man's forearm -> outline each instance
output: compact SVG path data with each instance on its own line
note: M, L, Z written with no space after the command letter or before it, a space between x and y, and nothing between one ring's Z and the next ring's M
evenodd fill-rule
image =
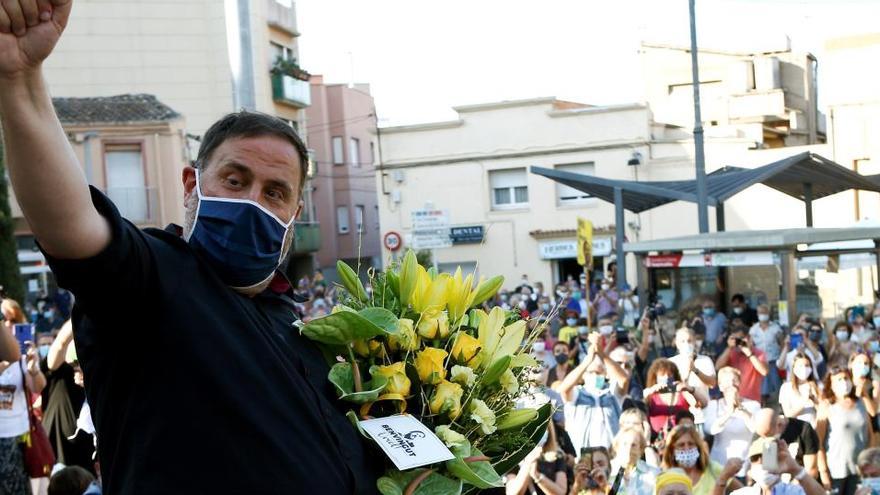
M92 205L87 183L65 133L57 117L44 79L39 69L25 74L0 80L0 122L3 128L8 171L16 197L28 222L41 245L49 254L64 258L85 258L98 254L110 241L109 226Z

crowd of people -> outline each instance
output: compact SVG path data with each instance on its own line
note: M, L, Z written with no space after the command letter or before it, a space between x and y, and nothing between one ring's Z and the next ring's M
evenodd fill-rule
M517 289L501 293L494 303L528 312L545 329L531 349L543 370L529 400L539 397L557 407L546 438L508 477L507 494L601 494L648 495L659 491L661 474L677 473L691 495L753 494L866 495L880 486L880 417L880 305L851 307L833 323L805 312L790 326L780 325L766 303L751 307L741 293L727 301L728 313L719 310L715 294L696 298L690 307L673 310L654 300L641 314L636 296L628 287L618 293L613 268L588 291L582 278L558 285L553 293L545 292L539 283L530 284L525 276Z

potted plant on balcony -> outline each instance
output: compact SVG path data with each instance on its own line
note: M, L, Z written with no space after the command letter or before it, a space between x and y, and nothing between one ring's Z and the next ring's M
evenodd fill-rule
M309 73L301 68L295 58L284 58L279 56L275 61L271 70L272 75L286 75L302 81L308 81L310 77Z

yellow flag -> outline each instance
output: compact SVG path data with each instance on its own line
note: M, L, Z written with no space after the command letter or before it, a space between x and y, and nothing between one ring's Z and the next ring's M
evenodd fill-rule
M578 217L577 236L577 243L578 247L577 262L582 266L592 265L592 244L593 230L592 223L588 220Z

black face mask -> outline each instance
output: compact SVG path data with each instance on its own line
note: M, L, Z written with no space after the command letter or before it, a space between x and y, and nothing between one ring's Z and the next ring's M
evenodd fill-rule
M556 354L555 357L557 364L563 364L567 362L569 358L566 354Z
M822 333L821 330L811 330L809 333L809 338L811 341L818 342L821 340Z

